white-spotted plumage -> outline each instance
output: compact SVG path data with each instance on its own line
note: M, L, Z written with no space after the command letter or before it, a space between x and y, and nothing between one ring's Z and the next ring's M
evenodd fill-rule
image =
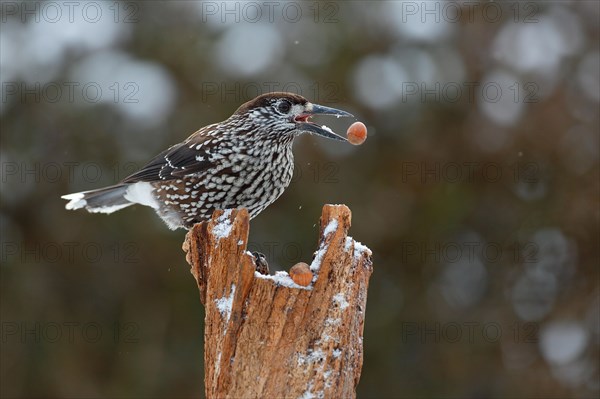
M341 111L311 104L301 96L288 93L270 93L242 105L228 120L202 128L181 143L171 147L151 160L146 166L117 185L102 189L62 196L71 201L66 205L67 209L84 208L91 212L109 213L136 203L154 208L170 228L190 228L193 224L209 219L215 209L247 208L251 218L255 216L280 197L292 180L293 172L293 159L292 146L294 138L302 132L321 134L316 124L308 122L308 118L317 107L329 111L350 115Z

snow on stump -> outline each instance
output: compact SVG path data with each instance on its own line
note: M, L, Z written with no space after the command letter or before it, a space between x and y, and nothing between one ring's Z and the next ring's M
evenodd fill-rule
M372 272L371 251L347 235L351 220L351 211L345 205L325 205L321 215L319 245L310 267L314 277L307 287L296 285L286 272L278 272L274 275L263 275L256 271L255 258L246 250L249 231L249 217L246 209L215 211L210 221L197 224L187 235L183 247L200 291L200 298L205 307L204 359L205 363L205 395L210 398L355 398L363 360L363 332L368 282Z

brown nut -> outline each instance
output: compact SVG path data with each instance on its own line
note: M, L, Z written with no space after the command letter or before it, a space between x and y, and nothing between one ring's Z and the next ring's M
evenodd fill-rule
M307 286L312 282L313 274L310 269L309 265L303 262L299 262L290 269L289 274L293 281L297 284L301 286Z
M357 121L350 126L347 131L347 138L350 143L354 145L360 145L366 140L367 136L367 129L364 123Z

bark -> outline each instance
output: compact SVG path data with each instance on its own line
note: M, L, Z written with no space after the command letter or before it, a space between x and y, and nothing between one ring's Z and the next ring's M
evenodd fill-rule
M255 259L246 249L249 230L249 218L246 210L216 211L210 221L198 224L187 234L183 249L199 288L201 301L205 305L204 363L206 398L354 398L361 371L363 356L363 332L368 282L372 272L371 251L347 235L351 220L351 211L345 205L327 205L323 208L320 224L319 246L311 265L314 276L310 285L306 287L297 286L286 272L278 272L274 277L256 272Z

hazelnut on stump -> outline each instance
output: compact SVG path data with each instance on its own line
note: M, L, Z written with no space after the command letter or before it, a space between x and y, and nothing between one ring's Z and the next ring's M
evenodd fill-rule
M293 281L297 284L301 286L307 286L312 282L313 274L310 269L309 265L303 262L299 262L290 269L289 274Z

